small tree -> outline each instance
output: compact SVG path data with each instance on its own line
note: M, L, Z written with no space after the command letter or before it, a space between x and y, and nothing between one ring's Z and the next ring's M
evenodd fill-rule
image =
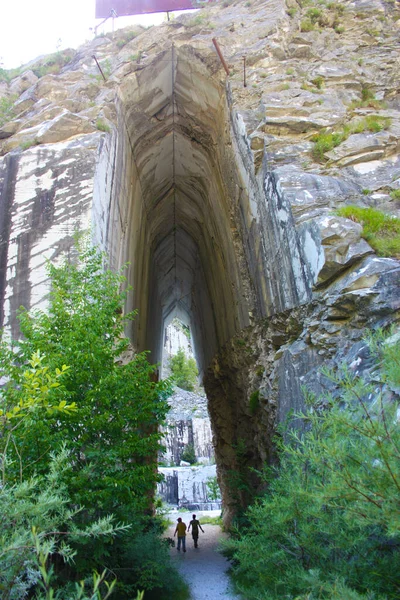
M334 599L394 599L399 597L400 585L398 570L400 563L400 429L398 421L399 398L391 398L387 391L399 382L400 345L398 341L379 348L383 358L381 376L370 383L343 368L336 374L329 374L341 391L340 401L328 397L322 401L310 398L309 412L301 417L309 424L303 435L293 430L289 443L281 443L280 468L266 471L267 493L248 510L248 527L227 544L227 553L235 559L234 572L238 588L248 600L263 598Z
M181 388L188 391L194 391L196 387L198 379L198 371L196 361L190 357L186 357L184 350L179 348L178 352L170 358L170 366L173 379L176 385Z
M123 315L123 307L128 290L120 291L125 281L122 274L103 270L103 256L93 249L83 249L75 264L48 265L52 286L48 311L21 311L20 320L23 339L8 345L4 340L0 352L0 375L9 382L2 390L2 415L24 414L18 425L9 427L7 435L0 437L0 452L8 462L2 479L12 485L36 475L41 482L49 471L52 453L67 445L71 467L62 474L69 502L82 508L74 517L74 527L78 529L113 514L117 522L130 523L130 529L113 541L110 537L93 540L90 536L74 538L71 544L76 554L74 564L65 569L58 569L60 585L69 578L84 579L95 569L101 574L107 567L107 578L118 576L118 598L133 598L140 587L137 579L142 557L139 553L128 559L127 555L135 545L140 548L139 537L147 530L146 545L155 549L161 546L155 526L149 516L154 490L158 478L156 460L161 435L157 426L164 420L168 406L166 400L171 390L170 381L154 382L153 374L156 367L149 364L146 353L138 354L127 364L122 360L129 344L123 335L124 327L134 314ZM168 560L165 552L146 588L157 588L158 598L163 598L164 582L167 578ZM43 410L31 410L31 399L42 405ZM32 366L32 356L40 362ZM173 595L173 587L167 593Z

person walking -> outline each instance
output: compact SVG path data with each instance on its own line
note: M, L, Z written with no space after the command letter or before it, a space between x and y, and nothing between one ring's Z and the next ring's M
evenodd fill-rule
M178 534L178 538L177 551L180 551L181 544L183 552L186 552L186 531L187 527L186 524L181 520L183 519L179 517L177 520L177 525L175 530L174 537Z
M191 516L193 517L189 524L188 531L189 532L191 527L192 529L192 536L194 543L194 548L198 548L199 527L204 534L204 531L201 526L199 520L196 519L196 515L194 514Z

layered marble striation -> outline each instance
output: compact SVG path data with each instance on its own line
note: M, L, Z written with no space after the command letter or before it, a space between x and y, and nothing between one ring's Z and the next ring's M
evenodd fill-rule
M43 307L49 290L46 264L48 260L56 261L71 252L74 244L74 233L90 229L92 220L93 183L98 151L99 134L83 136L64 142L31 148L22 153L17 150L0 159L1 236L0 261L1 324L14 336L18 336L17 310L22 306L29 308Z

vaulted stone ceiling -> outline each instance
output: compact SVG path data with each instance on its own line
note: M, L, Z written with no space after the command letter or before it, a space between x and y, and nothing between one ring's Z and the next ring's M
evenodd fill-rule
M201 365L207 365L221 344L248 323L249 299L243 294L241 278L232 235L226 171L222 176L221 153L227 153L226 134L227 123L226 92L214 59L208 64L189 47L177 49L172 45L170 49L160 54L151 65L126 78L119 89L120 128L126 132L125 150L121 149L118 156L127 169L119 175L122 179L130 172L130 191L124 184L118 191L118 203L131 203L131 216L125 241L124 258L131 262L130 278L134 288L133 306L139 309L138 329L133 336L142 348L152 348L152 360L159 360L163 328L175 314L192 327L197 355ZM145 314L147 323L146 329L143 322Z

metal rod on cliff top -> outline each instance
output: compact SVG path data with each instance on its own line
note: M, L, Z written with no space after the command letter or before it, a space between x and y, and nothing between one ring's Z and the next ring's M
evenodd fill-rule
M229 76L230 72L227 64L222 54L221 50L217 41L216 38L212 38L212 41L214 45L218 55L225 70L227 75Z
M246 78L246 57L244 54L243 59L243 83L244 87L247 87Z
M104 80L105 81L106 81L106 77L105 77L100 65L98 61L96 56L93 54L92 56L95 61L100 72Z

